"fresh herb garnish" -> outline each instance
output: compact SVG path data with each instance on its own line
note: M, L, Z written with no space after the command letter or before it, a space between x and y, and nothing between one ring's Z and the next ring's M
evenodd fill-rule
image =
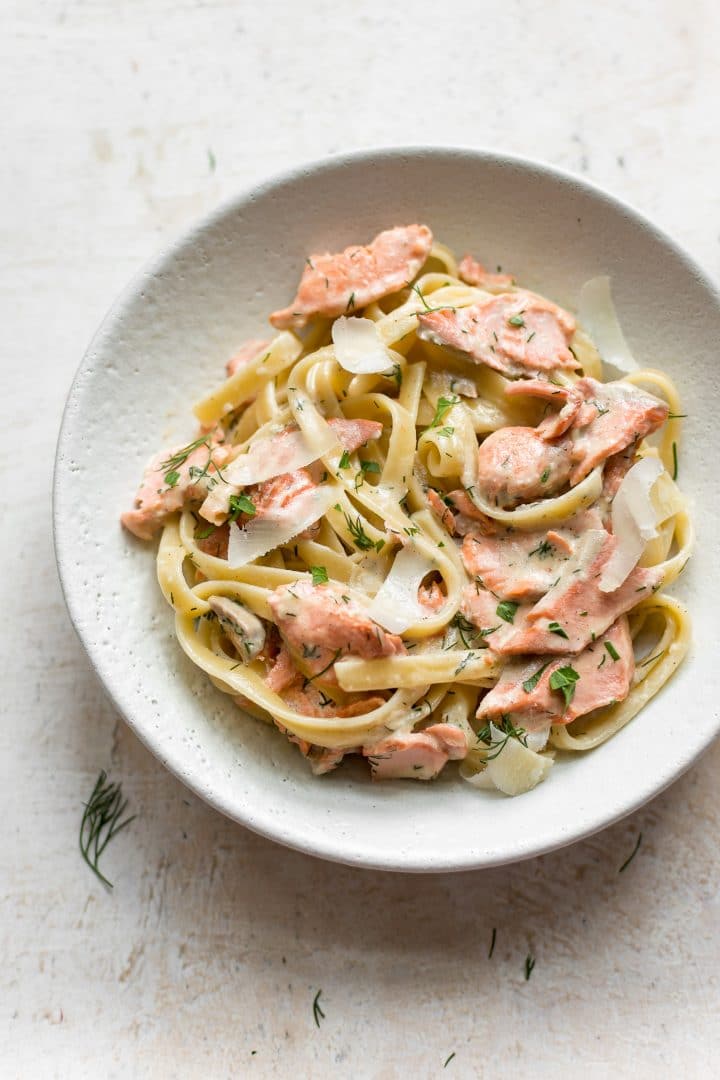
M459 397L455 396L448 398L441 396L438 399L434 416L429 426L429 429L440 426L447 412L455 405L459 403Z
M456 1052L452 1052L447 1058L444 1063L443 1068L446 1068L452 1059L456 1056Z
M611 642L606 640L604 643L605 648L614 662L619 661L620 657L619 653Z
M438 430L437 434L442 437L451 437L454 433L454 427L450 426L446 426Z
M180 478L180 474L177 470L172 470L166 473L164 478L167 485L172 488L176 486Z
M554 621L549 623L547 629L552 633L564 639L569 640L568 635L559 623Z
M485 762L493 761L502 752L510 738L516 738L523 746L527 747L527 736L524 728L515 728L508 714L503 714L500 723L495 725L503 735L503 739L493 744L490 724L486 725L477 732L477 740L484 744L482 750L489 750L485 755Z
M537 670L533 675L523 682L523 690L527 693L531 693L536 687L543 673L549 665L551 661L548 661Z
M350 310L355 307L355 292L353 291L350 295L347 302L346 310Z
M488 959L492 958L496 942L497 933L497 929L493 928L492 930L490 946L488 954Z
M101 881L109 888L113 888L112 884L101 872L98 865L99 859L110 840L134 819L135 815L120 820L127 806L127 800L123 800L120 782L108 783L106 771L101 770L83 814L79 834L79 844L83 859Z
M500 627L480 628L475 628L477 627L459 612L453 618L450 625L455 627L462 642L465 648L469 649L474 647L472 643L473 639L487 637ZM466 634L471 638L469 642L466 636Z
M673 468L672 477L673 481L676 481L678 476L678 459L677 446L676 442L672 443L673 464Z
M216 529L216 525L209 525L201 531L195 531L195 540L202 540L206 539L213 534Z
M636 855L642 842L642 832L639 832L635 846L632 852L619 869L617 873L622 873L632 861Z
M340 648L335 651L335 654L328 664L314 675L305 679L303 683L303 690L312 682L327 672L334 664L342 654L342 649Z
M418 285L412 285L411 290L415 292L422 302L425 314L432 312L443 310L449 310L454 312L456 308L450 305L444 305L433 307L428 304Z
M519 606L518 602L508 601L503 601L496 607L496 615L508 623L513 624L515 615Z
M508 318L508 325L515 327L525 327L525 322L521 314L517 314Z
M545 484L549 478L550 474L550 468L546 467L541 475L540 480L541 484Z
M677 419L686 418L688 414L679 414L669 413L667 419Z
M392 377L395 381L397 385L398 390L400 390L402 383L403 376L402 375L402 371L399 363L394 363L392 371Z
M571 665L554 670L550 676L549 685L551 690L562 692L564 699L566 708L568 708L573 698L575 690L575 685L580 677L578 673Z
M377 462L370 460L360 460L361 471L366 474L381 474L381 466Z
M313 1000L313 1016L317 1027L320 1028L320 1019L325 1019L325 1015L319 1001L322 991L320 988L317 992Z
M339 469L348 469L350 466L350 458L349 451L344 450L340 458L339 463Z
M164 478L169 487L174 487L180 478L178 470L187 460L190 455L201 446L205 446L208 450L208 459L203 470L197 470L199 475L195 478L199 479L207 473L209 466L212 462L212 451L208 435L200 437L176 452L169 458L161 463L160 468L167 471Z
M356 547L360 550L368 550L376 545L365 532L363 528L360 515L354 522L347 513L343 511L347 526Z
M525 980L528 981L534 969L535 965L535 959L529 954L527 954L525 962Z
M327 570L324 566L311 566L312 581L313 585L315 586L326 583L329 581Z
M529 552L529 556L536 555L536 554L541 558L550 554L554 547L555 546L547 540L540 543L536 548Z
M257 513L255 505L249 497L243 494L229 496L229 520L234 521L243 513L249 516L253 516Z

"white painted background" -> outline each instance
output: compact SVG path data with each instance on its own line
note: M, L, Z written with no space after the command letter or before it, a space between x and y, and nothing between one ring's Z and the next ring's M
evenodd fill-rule
M629 820L569 850L489 873L419 878L345 869L283 850L222 819L167 774L120 722L93 675L66 618L53 565L50 523L51 460L63 401L82 351L112 298L149 255L218 200L283 166L353 147L422 141L498 147L529 154L586 174L643 210L676 236L716 278L720 272L720 136L718 129L720 14L714 0L517 0L441 3L178 0L3 0L0 4L0 354L2 361L3 720L0 729L1 870L0 1073L3 1077L584 1077L709 1077L718 1073L720 940L718 744L675 786ZM115 892L106 894L80 861L76 839L82 805L101 766L122 781L138 819L105 853ZM319 1031L312 1022L311 1002L320 987L327 1017ZM617 873L641 829L644 844L626 873ZM527 952L537 957L530 982L523 978ZM486 959L492 926L498 929L495 957Z

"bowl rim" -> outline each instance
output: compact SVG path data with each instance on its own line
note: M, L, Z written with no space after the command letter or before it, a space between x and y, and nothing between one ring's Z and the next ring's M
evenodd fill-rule
M173 775L216 810L255 833L291 849L352 867L408 873L437 873L469 871L514 863L554 851L589 837L625 818L670 786L703 754L720 730L720 721L713 736L674 762L669 773L625 798L615 812L547 841L539 841L504 855L473 856L467 859L435 860L431 866L407 852L401 864L396 857L357 855L333 840L306 840L299 829L296 834L280 833L271 816L255 812L251 818L240 816L237 807L209 790L164 753L149 728L122 704L113 679L103 672L101 643L81 630L80 595L72 580L60 505L61 466L73 419L73 408L87 364L101 338L139 291L142 283L160 271L177 252L192 245L207 231L243 205L282 186L341 167L403 158L442 157L480 164L509 165L544 178L562 182L589 195L652 234L668 247L693 277L713 295L720 309L720 288L681 244L627 200L611 193L583 175L530 156L504 150L453 144L405 144L343 151L274 171L261 181L248 184L223 199L184 228L176 231L132 275L101 319L82 356L68 390L59 427L52 477L52 523L54 552L62 593L69 618L95 673L110 701L137 737Z

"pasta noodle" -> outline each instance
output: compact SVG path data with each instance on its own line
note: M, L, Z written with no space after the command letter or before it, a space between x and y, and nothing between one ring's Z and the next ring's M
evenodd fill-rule
M374 776L434 777L450 758L463 759L462 775L482 786L491 782L484 772L512 738L525 752L513 758L512 793L528 789L548 772L555 752L578 753L598 746L626 725L668 680L689 648L689 617L682 606L661 590L678 578L690 555L693 533L686 501L675 481L681 422L678 393L668 376L654 369L633 371L616 382L602 383L602 358L587 332L558 307L463 259L435 241L405 286L372 293L364 304L349 295L344 322L364 319L363 338L377 342L373 371L357 360L343 367L344 346L333 345L333 314L302 308L274 314L281 331L195 406L200 438L154 462L125 524L143 537L162 526L156 569L163 596L174 610L178 644L218 688L255 716L274 723L298 744L316 772L329 771L349 752L369 756ZM590 565L624 537L610 535L610 506L627 471L649 454L665 469L651 488L652 512L639 564L612 595L612 621L602 623L601 600L570 611L570 597L594 595ZM464 311L486 336L478 346L455 341ZM331 295L335 261L355 256L313 256ZM555 341L556 366L543 370L545 339ZM605 675L623 696L609 701ZM532 454L547 465L534 476Z

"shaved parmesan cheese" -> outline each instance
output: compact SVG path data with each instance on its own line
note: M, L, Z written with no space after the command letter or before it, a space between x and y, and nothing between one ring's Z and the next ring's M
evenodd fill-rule
M243 488L294 471L315 461L338 445L338 438L332 428L326 425L325 430L320 432L310 440L301 430L284 430L271 437L264 437L251 444L247 452L234 459L222 472L223 483L219 483L210 490L200 509L201 516L216 525L226 520L229 510L229 498Z
M287 506L279 508L271 513L253 519L242 529L236 522L230 525L228 549L228 567L232 569L244 566L282 544L289 542L292 538L312 525L325 514L330 506L337 501L339 492L335 485L323 485L304 493L291 500Z
M333 324L331 333L334 345L336 359L343 369L353 374L368 374L386 372L392 369L393 363L392 357L380 337L375 322L365 318L340 316Z
M402 633L412 625L428 617L428 610L418 601L418 590L425 576L437 568L429 558L421 553L413 545L409 545L398 552L389 574L374 598L368 610L370 617L386 629L394 633Z
M488 762L485 772L498 790L512 797L529 791L544 779L554 763L551 758L540 755L524 745L517 738L509 737L494 725L490 723L490 729L493 746L504 743L503 748Z
M638 369L638 365L631 352L620 325L611 295L610 280L609 276L599 276L587 281L581 288L578 313L580 323L589 333L604 363L613 366L620 373L627 374Z
M651 497L651 490L664 470L662 463L655 457L645 457L632 466L621 483L612 503L612 530L618 542L603 571L600 581L600 590L607 593L619 588L637 564L647 543L657 536L658 514Z

